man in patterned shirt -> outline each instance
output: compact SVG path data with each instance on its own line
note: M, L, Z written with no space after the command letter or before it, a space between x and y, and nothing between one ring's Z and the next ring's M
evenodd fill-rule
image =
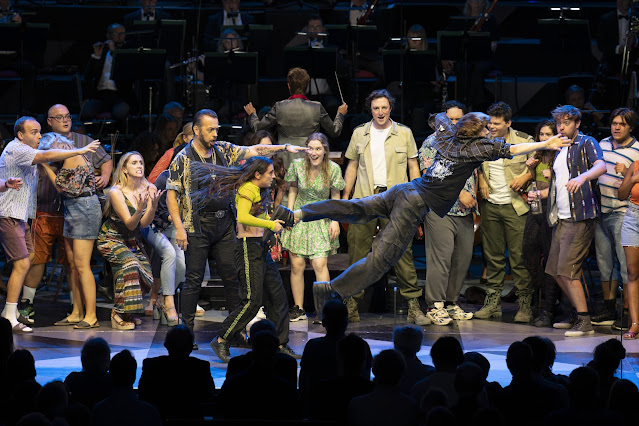
M579 132L581 113L579 109L569 105L564 105L551 111L559 133L570 139L571 144L561 149L554 160L549 188L540 192L541 198L548 197L547 210L549 224L554 227L551 245L545 272L554 277L560 287L576 311L564 320L553 324L553 328L566 329L565 336L574 337L594 334L581 281L581 267L589 251L600 214L597 178L607 172L601 148L596 140Z
M443 111L435 117L435 128L438 133L434 146L437 151L434 161L423 176L408 183L397 185L385 192L362 199L340 200L328 200L306 205L294 212L296 219L308 221L328 218L346 223L364 223L379 217L388 217L390 221L383 231L377 235L371 251L367 256L351 266L331 282L315 282L313 288L316 307L320 309L330 297L349 297L375 282L397 262L412 241L416 228L430 209L443 218L455 203L468 178L482 162L525 154L540 149L557 149L568 144L568 139L558 136L543 142L509 145L502 138L490 139L486 128L487 116L481 113L470 113L463 116L455 127Z
M169 167L169 177L167 181L167 205L171 219L176 227L176 242L185 252L186 276L182 291L181 311L184 323L193 331L195 313L206 264L211 254L215 258L217 271L223 281L227 303L227 308L231 313L239 305L238 282L237 272L234 265L234 247L236 242L235 223L235 215L231 210L231 196L209 200L203 205L198 205L192 196L200 190L198 179L192 179L192 164L197 161L225 166L237 166L241 160L286 151L293 153L305 151L306 148L289 145L259 145L244 147L217 140L219 125L217 114L210 109L203 109L196 113L193 120L193 139L174 159ZM225 354L229 357L227 344ZM233 336L236 341L242 336Z
M427 213L424 220L426 261L427 261L425 296L431 309L426 314L435 325L448 325L454 320L470 320L474 314L464 312L456 303L472 258L472 251L474 240L474 226L473 213L477 214L477 189L476 184L477 174L476 170L467 180L454 205L444 217L440 217L433 210ZM437 134L433 133L424 142L419 151L420 170L424 173L432 164L437 152L434 146ZM448 101L441 108L450 119L452 124L456 124L466 111L466 106L456 101Z
M11 322L14 332L33 332L31 328L18 321L17 304L30 264L30 258L33 254L33 244L27 219L35 219L38 175L37 164L52 162L59 162L71 157L96 152L100 142L95 141L82 148L71 150L54 149L43 151L37 150L41 137L41 126L33 117L23 116L16 121L14 127L15 139L6 146L0 157L0 179L6 179L12 176L22 179L24 186L20 191L11 191L0 193L0 239L8 261L14 264L8 283L7 299L2 315ZM32 324L32 320L21 318L25 322Z

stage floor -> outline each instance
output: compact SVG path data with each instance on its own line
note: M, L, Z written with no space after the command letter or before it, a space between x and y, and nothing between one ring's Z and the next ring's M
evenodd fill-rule
M51 294L39 291L36 300L36 326L33 334L15 336L16 347L30 350L36 360L37 380L42 384L55 380L63 380L70 372L81 370L80 351L84 341L91 336L101 336L111 345L112 355L124 349L129 349L138 361L138 379L140 374L143 358L167 354L163 342L168 328L146 316L142 325L132 331L113 331L108 320L109 305L101 305L99 312L101 328L83 331L65 327L50 326L53 322L64 317L68 305L64 302L52 303ZM592 359L592 353L596 345L610 338L620 338L619 332L613 335L609 327L596 327L596 335L582 338L565 338L562 331L511 323L518 307L514 304L503 304L505 311L503 321L491 321L473 320L454 323L448 326L428 326L423 328L425 336L422 348L418 355L423 362L432 365L429 354L431 345L442 335L453 335L461 341L464 351L479 351L491 362L489 380L506 385L511 381L505 362L507 349L511 343L531 335L543 335L554 341L557 347L557 357L554 368L555 373L568 374L575 368L584 365ZM405 315L396 317L392 314L361 314L362 322L349 325L348 332L355 332L367 340L374 355L384 349L392 348L392 331L397 326L407 324ZM197 319L195 332L199 350L193 352L193 356L209 361L216 386L220 387L225 379L226 365L218 360L208 343L215 336L226 313L222 311L207 311L205 316ZM323 335L324 330L321 325L316 325L310 320L291 323L290 346L301 354L308 340ZM639 384L639 340L622 342L628 352L617 375ZM246 349L231 348L231 355L243 353ZM476 310L480 306L464 305L469 310Z

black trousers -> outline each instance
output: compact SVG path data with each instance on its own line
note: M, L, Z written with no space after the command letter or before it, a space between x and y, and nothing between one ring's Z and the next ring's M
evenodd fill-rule
M233 256L236 241L235 224L230 211L222 219L202 212L201 216L201 235L188 234L188 245L185 254L186 269L185 276L185 282L182 289L181 306L183 321L192 331L194 324L195 313L207 262L210 255L216 259L216 271L220 276L224 285L227 307L230 313L239 305L239 297L238 293L239 283Z
M239 292L241 301L239 307L229 314L223 323L222 330L219 335L224 339L229 339L241 332L251 320L255 317L263 303L263 298L266 302L267 318L275 324L280 344L284 345L288 342L289 328L288 301L279 270L268 252L268 245L262 241L262 237L246 237L237 240L235 251L235 265L238 271L240 283Z

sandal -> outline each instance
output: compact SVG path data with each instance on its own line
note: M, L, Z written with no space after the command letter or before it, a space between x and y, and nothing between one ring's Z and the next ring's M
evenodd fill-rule
M154 315L154 307L156 306L156 299L149 299L148 303L144 310L144 315L146 316L150 316ZM154 317L154 319L157 319L155 316Z
M639 338L639 332L636 332L629 330L627 332L623 334L623 339L626 340L633 340ZM631 327L637 325L639 325L639 323L634 323L634 321L631 325Z
M121 318L119 313L112 311L111 316L111 325L113 329L122 330L132 330L135 328L135 324L131 322L125 321Z
M97 319L93 324L88 323L88 322L83 320L83 321L80 322L72 327L75 329L89 329L101 327Z

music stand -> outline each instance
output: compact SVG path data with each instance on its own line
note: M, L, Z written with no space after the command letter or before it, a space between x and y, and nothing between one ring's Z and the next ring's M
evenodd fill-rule
M287 69L296 67L300 67L308 71L311 78L320 78L329 79L334 78L334 74L336 70L336 62L337 48L315 48L304 46L302 47L285 47L284 52L284 63Z
M177 20L163 19L155 21L134 21L133 28L133 32L140 31L138 39L144 48L158 48L166 50L170 62L177 62L183 58L183 48L185 39L186 27L186 20Z
M384 69L384 74L386 81L399 81L402 88L402 93L406 94L421 87L427 87L434 78L438 60L434 51L414 51L402 49L403 50L383 50L382 54ZM401 121L404 122L404 101L407 96L401 96L400 111Z
M113 59L111 73L111 79L115 81L139 81L143 84L138 84L139 98L142 101L142 87L144 83L153 82L158 82L163 80L166 67L166 51L163 49L149 49L139 48L137 49L114 49L112 53ZM151 118L152 96L149 95L148 103L149 117L149 128L151 123ZM143 102L140 102L140 114L142 111Z
M539 19L537 22L539 27L540 41L540 49L547 57L547 62L553 64L551 67L547 67L546 70L559 76L567 74L577 69L591 69L592 62L591 53L591 39L588 21L579 19Z
M256 84L258 79L258 74L257 70L258 64L258 56L256 52L244 52L236 51L224 53L210 52L205 53L205 63L204 82L207 84L226 84L230 83L249 84Z
M338 46L341 49L347 49L349 45L348 40L349 34L348 34L350 25L344 24L327 24L324 26L327 34L327 40L330 44Z

